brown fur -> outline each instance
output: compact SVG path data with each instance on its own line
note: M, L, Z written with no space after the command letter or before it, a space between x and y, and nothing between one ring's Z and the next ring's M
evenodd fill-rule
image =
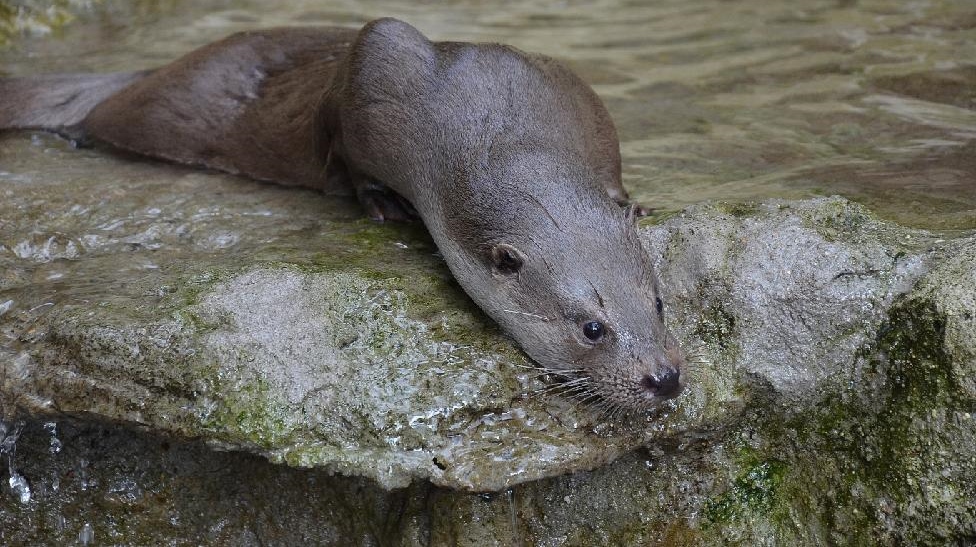
M138 153L331 192L356 192L370 216L380 219L420 215L456 277L468 293L543 367L579 378L582 396L599 395L609 407L644 408L677 394L682 357L662 321L655 275L628 213L619 207L628 198L621 184L619 147L612 121L595 92L555 60L496 44L432 42L406 23L381 18L357 32L344 29L275 29L237 34L193 52L162 68L138 75L92 76L92 98L62 100L71 91L44 90L45 81L38 80L40 103L21 92L0 104L0 126L34 126L77 134ZM605 336L596 342L583 336L584 326L594 320L605 325ZM7 122L17 109L32 112L17 124Z
M136 72L130 73L96 74L66 74L42 75L20 78L0 78L0 129L53 128L58 129L81 122L96 105L142 77L145 73Z
M356 33L346 29L273 29L240 33L187 54L119 92L95 107L81 125L86 135L130 151L183 163L202 165L262 180L334 191L349 191L344 185L327 183L327 145L321 112L328 86Z

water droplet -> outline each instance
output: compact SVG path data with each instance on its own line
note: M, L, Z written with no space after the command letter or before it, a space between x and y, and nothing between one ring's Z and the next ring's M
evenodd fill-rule
M78 538L78 542L82 545L91 545L94 541L94 530L91 524L85 523L79 533Z
M31 492L30 487L25 477L24 477L11 468L8 483L11 490L15 497L19 500L21 504L27 504L31 499Z
M43 427L50 437L49 444L49 450L51 454L56 454L60 452L63 446L63 444L57 436L57 426L56 422L46 422Z

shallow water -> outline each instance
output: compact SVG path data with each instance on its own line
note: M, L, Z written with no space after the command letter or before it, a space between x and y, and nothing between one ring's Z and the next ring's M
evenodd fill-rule
M2 71L13 74L73 70L111 71L159 65L188 50L238 30L277 25L322 24L356 25L382 15L404 18L435 39L505 42L560 58L577 70L605 99L617 123L622 143L626 184L638 200L666 211L704 200L745 200L839 194L861 201L884 216L909 225L945 230L976 229L976 7L971 0L928 2L861 1L773 2L758 0L727 2L712 0L643 2L615 0L592 2L449 2L445 3L302 1L275 2L172 0L98 3L53 36L23 40L0 56ZM70 169L74 158L64 157L61 166L36 169ZM5 188L19 174L12 172L0 178ZM103 174L112 179L116 166L108 162ZM0 151L6 157L19 146L7 144Z

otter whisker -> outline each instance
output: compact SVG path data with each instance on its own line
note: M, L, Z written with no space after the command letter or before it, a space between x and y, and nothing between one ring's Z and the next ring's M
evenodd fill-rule
M535 393L558 393L562 395L581 391L589 388L591 380L589 377L585 377L559 383L535 390Z
M544 382L548 382L565 383L566 381L570 381L578 377L570 375L560 375L553 372L543 372L533 376L533 378Z
M608 403L596 406L594 409L598 414L599 419L602 421L608 419L612 410L612 406Z
M550 320L549 318L541 315L525 312L514 310L502 309L503 312L524 316L533 318L538 319L544 322L549 322Z
M609 401L605 401L594 409L599 412L600 420L609 420L613 413L616 408L615 404Z
M565 381L560 383L560 385L568 386L583 383L589 382L593 379L588 376L579 376Z
M582 401L576 401L573 405L573 410L577 412L583 413L584 412L588 412L590 407L590 403L586 403Z
M526 365L515 363L512 364L519 368L534 370L549 374L565 374L580 373L586 370L581 368L571 369L559 369L537 365Z
M563 385L561 384L559 385L548 386L546 389L548 393L557 393L563 395L567 395L581 390L586 388L586 385Z
M611 412L610 419L615 420L620 416L627 413L628 409L624 406L620 404L616 403L614 405L615 409Z
M581 384L561 386L563 387L562 392L567 393L574 393L586 391L592 389L591 383L587 381Z
M533 391L532 394L554 394L565 395L582 390L587 388L589 386L583 385L579 385L567 386L563 384L556 384L558 385L547 386Z
M593 408L598 414L599 420L606 420L610 415L613 409L613 404L608 401L603 401L602 403L593 407Z
M599 399L599 403L596 407L604 411L608 411L613 408L616 403L612 400L603 396Z
M551 392L561 397L572 399L576 399L588 395L591 390L589 386L576 386L576 387L562 391L557 391Z
M600 403L602 398L598 392L594 390L589 392L588 394L584 394L577 399L580 404L582 404L584 409L591 407L592 405Z
M565 394L566 397L576 403L581 403L587 399L592 395L592 390L583 390L573 393L569 393Z
M541 370L541 374L546 374L567 377L571 377L576 374L586 372L585 369L545 369Z
M591 398L586 404L586 408L592 408L598 410L600 410L607 406L609 403L605 398L599 397Z

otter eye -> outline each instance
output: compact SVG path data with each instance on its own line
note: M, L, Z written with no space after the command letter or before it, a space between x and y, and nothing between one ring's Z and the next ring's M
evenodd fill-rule
M495 269L501 273L508 275L516 273L521 269L523 262L521 254L516 248L506 244L496 244L491 249L491 258Z
M655 302L656 306L656 310L659 316L663 316L663 302L661 298L657 296Z
M604 324L598 321L589 321L583 325L583 332L585 337L590 340L595 342L600 340L604 336L605 330Z

